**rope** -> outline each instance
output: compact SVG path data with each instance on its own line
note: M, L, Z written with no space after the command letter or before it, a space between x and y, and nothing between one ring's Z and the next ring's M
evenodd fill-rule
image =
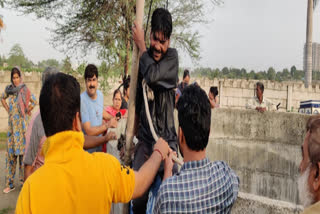
M155 141L158 141L159 138L156 133L154 129L154 127L151 118L149 108L146 92L146 89L147 85L144 79L143 79L142 83L143 89L143 94L144 102L146 110L146 114L148 122L150 129L150 130ZM183 164L183 162L175 156L173 156L173 161L182 166Z

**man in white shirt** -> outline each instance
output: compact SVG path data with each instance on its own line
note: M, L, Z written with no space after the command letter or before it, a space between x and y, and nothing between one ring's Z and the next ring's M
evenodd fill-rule
M264 97L263 94L264 90L264 86L263 83L259 82L257 82L256 85L256 97L254 97L247 102L246 107L248 109L254 109L262 113L266 111L274 111L276 110L276 106L269 100Z

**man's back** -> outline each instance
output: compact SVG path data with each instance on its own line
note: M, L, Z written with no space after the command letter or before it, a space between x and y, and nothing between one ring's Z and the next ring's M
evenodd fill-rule
M232 169L230 169L226 163L218 161L214 162L210 162L207 158L200 161L192 161L184 163L180 172L176 175L165 180L161 186L158 193L154 209L154 213L229 213L233 204L237 198L239 187L239 179Z
M50 143L46 142L43 149L45 153L45 164L29 177L24 185L17 204L17 213L108 213L111 206L111 202L126 202L130 200L132 196L134 187L134 172L130 169L124 167L111 155L100 153L90 154L82 150L83 144L83 134L79 132L68 132L70 131L57 134L49 138Z

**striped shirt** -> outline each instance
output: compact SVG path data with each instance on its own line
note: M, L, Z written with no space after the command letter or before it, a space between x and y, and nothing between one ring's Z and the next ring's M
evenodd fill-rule
M161 213L191 213L230 213L233 204L236 201L239 189L239 178L235 173L226 163L221 161L211 162L206 158L199 161L192 161L184 163L179 173L165 180L159 189L154 209L154 214Z

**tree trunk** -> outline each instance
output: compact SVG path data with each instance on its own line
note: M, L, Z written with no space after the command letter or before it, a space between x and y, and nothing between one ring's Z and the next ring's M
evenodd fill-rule
M126 138L125 163L128 166L131 161L131 153L130 153L134 135L135 125L135 102L136 96L137 80L138 76L139 60L139 51L134 42L133 45L132 63L131 72L130 86L129 103L128 114L127 123L126 134ZM144 0L136 0L136 19L140 26L143 26L144 6ZM128 208L128 204L124 206L123 213L124 214L128 214L129 209ZM130 47L130 40L127 44L127 48ZM128 58L128 54L127 57L125 58Z
M136 96L137 80L138 76L139 60L139 51L134 42L133 44L132 66L131 69L130 90L129 100L128 117L127 121L126 140L126 149L125 160L125 164L129 164L131 160L131 153L130 155L131 146L133 139L134 135L135 111L135 102ZM144 6L144 0L137 0L136 3L136 19L137 23L141 26L143 26Z
M307 20L306 38L305 51L305 75L305 87L308 88L312 83L312 43L313 23L313 0L308 0Z

